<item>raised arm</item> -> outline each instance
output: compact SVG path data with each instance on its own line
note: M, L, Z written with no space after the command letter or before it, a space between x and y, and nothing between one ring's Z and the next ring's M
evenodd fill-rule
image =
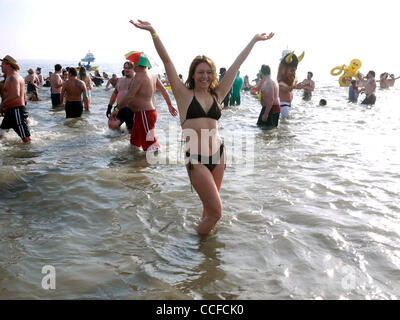
M159 78L157 77L156 89L160 91L164 98L164 99L166 102L167 103L170 114L174 117L176 117L178 114L177 110L172 106L172 102L168 93L166 89Z
M216 91L217 95L222 99L226 96L232 86L234 80L239 69L241 65L245 60L248 56L255 44L257 42L271 39L275 34L271 32L267 37L266 33L256 34L247 46L243 50L239 55L231 66L227 71L225 75L219 84L215 91Z
M132 20L129 21L137 28L149 31L152 36L154 45L156 50L164 65L166 73L170 82L172 91L173 91L176 101L177 99L178 106L181 105L182 99L187 89L183 83L180 80L175 67L172 61L159 36L155 30L149 22L138 20L138 22L135 22Z

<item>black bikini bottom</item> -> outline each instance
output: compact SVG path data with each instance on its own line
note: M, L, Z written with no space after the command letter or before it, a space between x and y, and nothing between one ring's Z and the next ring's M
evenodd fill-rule
M193 169L193 161L194 159L194 164L198 164L196 163L202 164L205 166L212 172L215 167L220 163L220 159L224 151L224 145L223 142L220 146L219 150L215 153L213 155L209 156L195 155L197 154L191 155L189 151L186 152L186 158L189 158L188 162L189 168L189 169Z

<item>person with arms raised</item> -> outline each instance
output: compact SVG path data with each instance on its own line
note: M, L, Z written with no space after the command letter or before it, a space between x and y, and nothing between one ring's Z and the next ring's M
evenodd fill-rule
M175 67L158 35L152 25L148 22L139 20L135 22L129 21L136 27L150 32L156 49L164 65L174 95L178 106L183 133L186 138L186 147L185 160L190 180L201 200L203 205L203 217L196 231L201 235L206 235L210 233L222 216L222 204L219 192L222 183L225 167L225 157L224 146L218 132L218 123L222 109L220 104L231 88L238 71L256 43L260 41L271 39L274 34L257 34L239 55L218 84L215 62L205 56L198 56L192 61L185 85L180 80Z

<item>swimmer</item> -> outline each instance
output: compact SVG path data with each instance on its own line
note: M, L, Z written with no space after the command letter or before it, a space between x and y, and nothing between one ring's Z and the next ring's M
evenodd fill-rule
M279 122L280 110L279 89L278 85L275 81L271 79L271 71L269 65L262 65L261 70L262 75L263 79L263 84L261 88L261 102L262 108L256 125L267 129L277 128Z
M394 74L390 74L390 79L388 79L388 83L389 87L393 87L395 83L395 79L396 80L400 78L400 76L396 77L395 78Z
M91 102L91 92L93 87L93 83L89 76L87 75L86 68L82 66L79 70L79 79L83 81L85 83L87 91L87 97L89 106Z
M360 92L358 88L357 81L355 80L351 80L351 83L349 87L349 96L348 98L349 102L357 103L359 94Z
M380 82L380 88L382 89L389 88L393 86L394 86L395 80L396 80L400 77L395 78L394 74L390 74L387 72L385 72L380 75L380 80L376 80L376 82ZM390 79L389 77L390 75Z
M134 113L128 108L122 108L120 103L132 85L132 81L135 73L134 70L134 64L130 61L126 61L123 66L123 72L124 76L118 79L115 89L110 99L107 110L106 115L109 118L108 125L110 129L114 129L119 128L125 121L127 129L131 132L133 125L133 121ZM117 101L117 104L114 110L118 111L115 115L115 112L112 117L110 117L112 108L115 101ZM117 106L120 105L120 107Z
M232 94L230 100L230 106L240 105L241 103L241 91L243 84L243 80L240 76L240 71L238 71L236 77L232 86Z
M82 95L84 98L84 102L85 110L89 112L89 105L87 97L87 91L85 83L81 80L77 79L77 72L75 68L71 67L68 71L68 80L63 84L61 94L61 100L66 96L66 105L65 103L66 118L74 118L81 117L83 110L82 99Z
M279 94L281 110L281 119L288 119L289 117L290 110L293 97L292 91L295 89L296 81L296 74L298 63L303 59L304 53L298 57L292 52L288 52L284 51L278 68L277 79L279 87Z
M36 95L36 98L38 98L37 90L39 87L38 85L39 81L37 77L34 73L34 71L32 68L28 70L28 74L25 78L25 82L27 85L27 93L29 96L29 100L32 100L31 98L31 95ZM33 100L34 101L39 101L37 100Z
M132 83L127 92L119 103L118 108L111 114L110 119L116 118L120 112L127 108L134 112L133 126L131 132L130 144L138 148L142 147L143 151L148 151L155 152L159 150L160 146L154 133L155 125L157 118L157 112L154 103L154 94L156 90L159 90L167 103L170 114L175 117L178 113L176 109L172 106L172 103L168 93L158 76L151 73L148 68L148 64L140 60L134 67L135 74L133 78Z
M1 93L2 99L0 106L0 115L4 115L4 118L0 126L0 139L4 135L4 131L12 128L19 136L23 142L27 143L31 141L31 137L29 127L27 121L28 113L25 107L26 103L25 81L17 72L20 68L17 62L13 57L7 55L2 59L0 59L2 71L6 77L3 88Z
M153 39L153 43L163 63L175 97L180 112L181 124L183 133L186 137L186 166L192 185L198 194L203 204L203 217L196 231L201 235L206 235L210 233L222 216L222 202L219 193L223 178L225 167L225 156L224 145L218 133L218 122L222 113L221 103L231 88L237 72L257 42L271 39L275 35L271 32L268 36L264 33L255 35L235 60L220 82L218 82L215 63L209 58L205 56L198 56L192 61L185 85L180 81L176 69L159 36L149 22L139 20L136 22L130 21L137 28L148 31Z
M307 78L305 79L300 83L295 86L295 89L303 89L303 100L307 101L311 100L312 96L312 92L314 91L315 87L315 82L312 80L313 74L310 70L307 74Z
M60 76L60 75L62 71L62 67L60 64L56 64L54 68L55 68L55 72L51 75L50 79L51 91L51 96L52 106L53 108L57 107L62 106L61 93L63 82L63 81Z
M113 88L115 88L117 84L118 80L118 78L116 74L112 74L112 76L109 80L108 78L108 81L106 85L106 89L108 88L110 84L111 84Z
M374 105L376 101L375 91L376 89L375 72L371 70L371 71L368 72L367 77L367 82L365 86L365 87L360 90L361 93L365 93L366 97L362 102L361 104L370 105Z
M43 86L44 82L44 78L41 72L41 68L39 67L37 67L36 71L36 75L38 78L40 87L41 86Z
M249 79L248 75L245 75L244 77L244 81L243 88L241 88L245 91L250 91L252 87L250 83L249 84Z
M94 83L96 87L98 87L102 86L103 82L104 82L104 78L100 75L99 71L95 71L95 75L93 77L90 73L90 77L93 82Z

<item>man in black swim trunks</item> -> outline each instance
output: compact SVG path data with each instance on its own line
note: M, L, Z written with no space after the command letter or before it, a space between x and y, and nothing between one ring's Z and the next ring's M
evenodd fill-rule
M0 115L4 115L4 118L0 126L0 138L4 135L3 131L11 128L19 135L23 142L27 143L31 141L30 133L27 121L28 113L25 107L26 102L25 81L17 72L20 69L16 60L8 55L1 59L0 58L2 70L6 77L3 89L1 94L2 98L2 102L0 105Z
M87 96L87 91L85 83L77 78L77 72L75 68L71 67L68 71L69 79L63 84L61 94L62 102L65 94L67 100L65 106L66 118L74 118L81 117L83 111L82 98L82 94L84 98L85 111L89 111L89 106Z
M376 89L375 72L371 70L371 71L368 72L367 77L367 82L365 86L365 87L360 90L361 93L365 93L366 97L362 102L361 104L370 105L374 105L376 101L375 91Z
M261 70L262 77L263 81L261 88L261 104L262 108L256 125L264 129L269 130L278 127L279 121L280 112L279 87L275 81L271 79L271 71L269 65L262 65Z
M128 130L131 131L133 126L133 121L134 113L128 108L123 108L119 105L122 100L125 96L132 85L133 78L135 74L134 69L134 64L130 61L126 61L123 66L124 76L118 79L115 89L110 99L107 110L106 115L109 118L108 125L110 129L117 129L125 122ZM117 109L118 113L110 118L112 108L116 100L117 104L114 110Z
M55 67L55 73L52 74L50 78L51 92L51 96L52 104L53 108L56 107L62 106L62 101L60 97L62 88L63 82L60 76L60 75L62 71L62 67L60 64L56 64Z

